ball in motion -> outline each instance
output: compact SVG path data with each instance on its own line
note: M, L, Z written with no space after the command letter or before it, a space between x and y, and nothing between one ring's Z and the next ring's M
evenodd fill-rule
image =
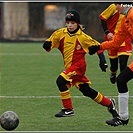
M0 117L0 123L2 128L9 131L14 130L16 127L17 129L17 127L19 123L19 118L17 114L15 112L11 111L7 111L3 113Z

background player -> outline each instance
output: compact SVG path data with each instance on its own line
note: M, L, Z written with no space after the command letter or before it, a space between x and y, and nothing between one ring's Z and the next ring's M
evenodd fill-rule
M116 76L118 68L118 63L119 61L120 72L121 72L126 68L129 56L132 54L132 47L131 40L130 36L127 36L125 40L120 46L119 48L115 49L110 49L108 50L108 54L110 62L110 80L112 84L115 84L116 80ZM116 8L116 3L113 3L107 7L99 16L101 20L101 24L105 34L104 39L106 41L112 40L114 36L114 34L118 32L118 28L124 15L119 13L119 12Z
M116 8L120 11L119 12L125 15L127 15L123 18L117 33L114 36L113 40L109 41L104 41L106 42L101 43L101 45L97 46L91 46L89 49L89 54L91 55L98 51L100 49L104 49L102 50L108 49L112 49L119 48L119 46L123 43L127 36L131 36L131 37L133 41L133 10L131 2L127 3L124 3L120 5L118 3ZM121 72L118 76L116 80L117 84L118 92L118 102L119 112L119 116L116 117L110 120L107 120L106 123L112 126L116 126L128 124L129 118L128 102L129 100L129 92L127 84L132 78L133 80L133 60L132 63Z

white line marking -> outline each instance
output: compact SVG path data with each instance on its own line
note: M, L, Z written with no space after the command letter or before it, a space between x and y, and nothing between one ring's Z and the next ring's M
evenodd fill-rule
M59 53L0 53L1 56L29 56L40 55L44 55L42 56L47 55L49 56L50 55L55 56L62 55Z
M20 99L18 98L22 99L33 98L34 99L35 98L39 99L52 98L60 98L60 96L0 96L0 98L14 98L18 99L16 98ZM84 97L85 96L72 96L78 98Z
M27 98L31 99L29 98L34 99L36 98L39 99L54 98L60 98L60 96L0 96L0 98L2 98L9 99L7 98L12 99L29 99ZM85 98L85 96L70 96L73 98ZM108 97L119 97L117 96L105 96ZM133 98L133 96L128 96L131 98Z

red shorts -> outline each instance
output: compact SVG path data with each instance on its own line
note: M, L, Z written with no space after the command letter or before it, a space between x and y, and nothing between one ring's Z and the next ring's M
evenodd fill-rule
M73 65L68 68L60 74L62 76L68 81L70 82L70 86L67 87L71 87L75 85L76 85L77 88L79 84L88 83L90 84L91 83L89 79L85 76L86 69L86 65L82 66L81 64L77 65Z
M125 41L126 42L123 42L121 46L117 49L113 50L108 50L108 54L110 58L115 58L121 55L130 55L128 56L132 55L132 49L131 38L129 37L127 37ZM105 38L106 40L108 39L106 38Z

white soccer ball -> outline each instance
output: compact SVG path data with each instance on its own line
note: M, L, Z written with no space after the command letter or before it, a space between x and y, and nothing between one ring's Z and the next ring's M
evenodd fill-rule
M0 123L2 128L9 131L13 130L18 126L19 122L19 117L18 116L15 112L11 111L7 111L3 113L0 117Z

